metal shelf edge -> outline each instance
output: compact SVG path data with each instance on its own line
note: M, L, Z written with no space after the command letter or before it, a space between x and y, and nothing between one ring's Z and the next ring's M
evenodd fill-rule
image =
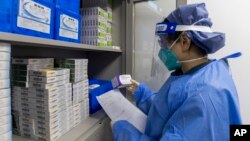
M30 36L16 34L10 33L0 32L0 42L5 42L16 45L25 45L35 47L46 47L55 48L72 49L77 50L96 51L100 51L117 52L119 53L123 52L119 49L114 49L107 47L99 47L90 45L74 43L70 42L61 41L50 39L43 38Z

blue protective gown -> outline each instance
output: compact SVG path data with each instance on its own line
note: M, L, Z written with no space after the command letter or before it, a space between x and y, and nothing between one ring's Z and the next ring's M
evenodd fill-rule
M158 94L153 93L145 84L140 84L135 92L135 96L137 105L148 117L146 125L145 133L142 133L127 121L119 121L114 124L113 129L115 141L229 141L229 130L230 124L240 124L241 122L237 92L229 70L229 67L226 60L221 60L215 61L215 60L199 66L184 74L178 75L178 71L173 73L159 91Z

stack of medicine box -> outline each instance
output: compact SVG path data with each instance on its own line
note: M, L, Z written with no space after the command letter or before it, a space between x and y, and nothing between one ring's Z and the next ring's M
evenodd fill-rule
M12 61L12 84L13 86L26 87L26 88L28 87L29 77L29 70L37 70L43 68L53 68L54 66L54 59L52 58L28 58L30 59L22 58L13 58Z
M29 77L29 71L32 70L37 70L43 68L50 68L54 66L54 59L52 58L32 58L28 59L24 58L13 58L12 61L12 87L13 85L12 94L12 107L13 125L13 133L19 135L20 135L19 118L19 108L20 106L18 100L14 100L19 98L16 97L20 97L22 93L27 93L28 89Z
M37 140L52 141L57 139L71 129L72 127L71 123L73 122L72 109L72 87L69 81L69 69L52 69L54 68L49 69L29 70L29 88L15 87L13 89L14 91L12 95L14 100L19 107L17 110L19 114L19 124L20 132L21 136L28 137Z
M107 27L108 23L107 18L107 12L101 8L99 7L90 7L92 8L87 8L81 9L81 16L83 17L82 24L82 33L81 38L82 43L91 45L103 47L107 46Z
M113 18L112 9L112 0L85 0L82 2L82 6L85 10L85 8L94 7L100 7L107 12L107 21L106 38L107 46L112 46L113 42L112 44L112 35L111 37L112 32L111 28L112 22L112 16ZM83 13L80 14L83 15Z
M73 103L72 105L73 109L74 121L72 124L75 126L79 125L78 124L89 116L89 106L88 87L88 77L87 73L88 65L88 60L86 59L56 59L55 64L55 66L62 68L69 68L70 70L70 81L72 82L73 88Z
M11 48L9 44L0 43L0 140L3 141L10 141L12 140L12 136L11 113L11 106L10 87L10 81L9 77L10 77L9 73L10 69L10 54Z

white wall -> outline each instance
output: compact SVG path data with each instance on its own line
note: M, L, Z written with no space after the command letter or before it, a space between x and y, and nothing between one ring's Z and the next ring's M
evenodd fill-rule
M217 53L211 56L213 57L220 58L232 53L239 51L243 53L243 54L240 58L232 59L230 61L231 68L233 76L235 81L239 96L241 112L243 119L243 123L248 124L250 123L250 46L247 44L250 39L250 0L242 0L238 1L234 0L187 0L188 4L190 3L205 2L209 13L212 20L214 24L213 26L213 30L222 32L226 33L226 46Z

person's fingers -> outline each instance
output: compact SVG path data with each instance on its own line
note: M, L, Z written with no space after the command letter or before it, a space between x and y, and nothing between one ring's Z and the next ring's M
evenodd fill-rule
M133 79L130 80L132 83L133 84L137 86L139 86L140 83Z
M131 92L133 92L134 88L135 87L130 86L132 87L128 87L127 90Z

